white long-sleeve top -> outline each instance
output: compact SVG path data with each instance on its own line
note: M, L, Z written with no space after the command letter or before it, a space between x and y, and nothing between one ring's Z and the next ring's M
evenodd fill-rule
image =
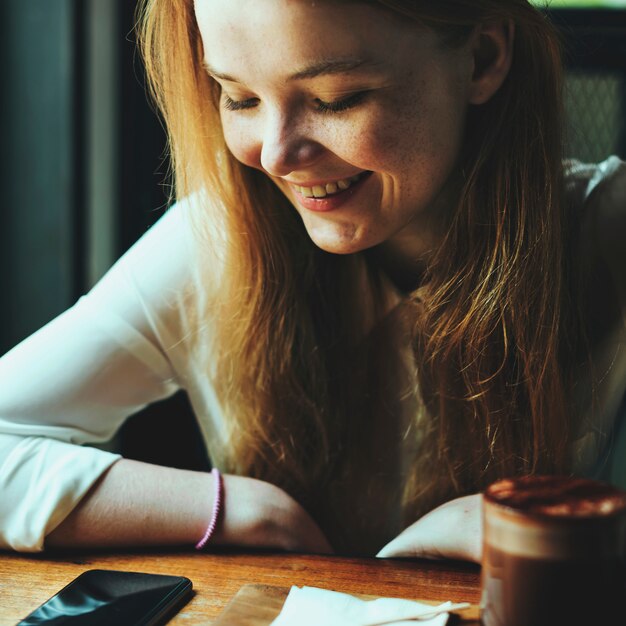
M0 360L0 546L23 550L41 550L45 536L61 522L86 493L98 477L118 459L118 455L81 445L109 441L126 418L150 403L166 397L179 389L184 356L177 354L177 344L181 346L176 315L168 315L168 309L176 310L179 287L190 280L194 239L188 223L189 205L183 202L174 207L132 248L126 253L94 288L71 308L17 346Z
M220 447L228 445L226 423L206 368L211 328L208 319L197 338L185 333L189 311L203 310L205 276L200 275L207 240L195 233L190 216L194 210L205 210L193 199L178 202L116 263L103 279L74 306L0 358L0 547L32 552L43 549L45 536L61 523L96 481L120 456L85 444L109 441L126 418L150 403L165 398L181 388L187 391L211 456L219 465ZM599 361L607 363L600 391L600 409L597 419L579 439L576 452L579 472L593 474L599 463L615 482L626 483L626 427L621 447L597 445L612 438L626 382L625 317L626 268L613 268L622 302L621 320L599 351ZM568 180L569 193L582 213L600 207L623 217L615 222L623 225L626 212L626 164L613 157L597 166L572 167ZM219 254L212 250L215 271L219 274ZM390 528L388 539L402 528ZM215 248L219 249L219 232L215 237Z

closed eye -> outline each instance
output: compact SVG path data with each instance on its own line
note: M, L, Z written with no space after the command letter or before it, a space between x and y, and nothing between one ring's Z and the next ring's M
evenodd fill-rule
M363 91L351 95L345 98L332 102L325 102L318 98L315 99L318 111L325 113L338 113L353 108L362 102L368 93Z
M223 104L224 108L230 111L238 111L252 108L256 106L258 102L258 98L251 98L239 101L233 100L229 96L224 94L223 99Z
M317 110L323 113L337 113L345 111L354 107L361 103L367 94L367 92L358 92L347 97L333 102L327 102L315 97L315 101ZM224 93L223 98L223 104L224 108L230 111L239 111L253 108L257 106L258 102L258 98L251 98L243 100L234 100Z

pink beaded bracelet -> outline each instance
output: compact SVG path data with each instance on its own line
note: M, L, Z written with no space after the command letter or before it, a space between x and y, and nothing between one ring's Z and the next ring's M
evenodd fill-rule
M214 533L222 506L222 498L223 486L222 477L218 469L214 467L211 472L214 477L215 489L215 496L212 515L210 522L204 535L196 545L195 548L200 551L206 544Z

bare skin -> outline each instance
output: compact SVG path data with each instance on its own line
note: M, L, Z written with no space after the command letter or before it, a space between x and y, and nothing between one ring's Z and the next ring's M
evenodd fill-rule
M289 199L314 243L330 253L349 254L382 244L407 262L426 256L440 238L439 224L450 207L449 191L462 141L467 107L484 103L498 90L510 69L512 33L506 24L484 24L461 48L444 47L435 33L378 7L366 3L292 2L285 0L195 0L195 13L204 48L203 63L222 91L220 107L223 135L235 159L266 174ZM360 191L337 209L320 211L307 205L297 188L328 184L370 172ZM322 71L320 65L334 64L334 69ZM491 55L491 65L483 62Z
M169 468L123 459L113 465L72 512L45 540L48 547L127 546L153 545L193 545L203 536L212 512L214 488L212 474ZM224 479L224 510L210 545L233 545L263 547L310 553L332 553L332 548L317 525L299 504L278 487L256 479L227 475Z
M449 501L433 510L408 527L381 550L377 556L383 558L402 557L439 559L444 558L480 562L482 555L482 519L481 515L482 495L474 494Z

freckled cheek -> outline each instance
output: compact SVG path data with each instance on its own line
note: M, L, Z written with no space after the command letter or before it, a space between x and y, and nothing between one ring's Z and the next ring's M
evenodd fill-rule
M409 129L392 124L381 124L373 125L359 133L354 139L352 151L362 168L392 175L396 174L408 165L407 158L411 159L411 152L415 145L414 134L414 129Z
M387 125L381 124L377 133L372 138L372 150L380 157L381 168L396 176L413 178L420 174L425 177L424 183L431 178L435 179L455 160L460 147L456 130L450 123L440 119L431 111L412 111L412 115L398 116L398 120L390 120Z
M250 167L261 168L260 161L262 142L256 138L253 128L247 128L247 124L243 126L225 123L223 121L223 132L226 144L229 150L237 160Z
M388 171L391 163L395 160L393 146L395 138L390 138L380 126L378 117L372 117L364 123L354 123L337 129L326 137L325 145L329 151L334 153L341 159L361 169L380 172Z

